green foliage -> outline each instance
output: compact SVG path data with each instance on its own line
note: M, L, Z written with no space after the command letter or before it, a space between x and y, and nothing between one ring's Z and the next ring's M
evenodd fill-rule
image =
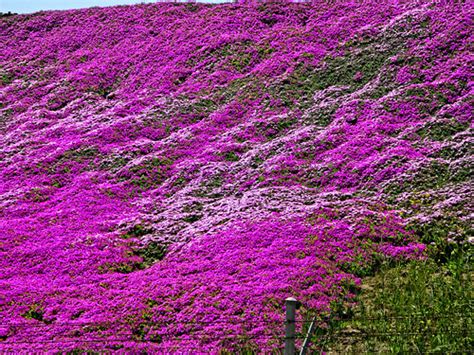
M414 178L411 182L412 188L419 190L424 190L432 188L442 188L450 180L451 172L450 174L449 164L441 162L434 160L428 165L421 168L416 174Z
M226 153L225 156L224 155L226 161L228 161L235 162L240 160L240 158L234 151L230 151Z
M331 121L334 113L336 112L337 106L336 105L332 106L331 106L318 110L312 114L311 119L311 123L316 123L324 127L328 125Z
M257 155L253 157L252 156L251 163L251 168L255 169L259 167L265 160L261 157Z
M360 264L357 260L346 265L349 272L355 272L361 276L369 276L360 287L344 288L356 294L357 307L344 299L331 303L331 314L319 314L319 326L314 333L312 341L314 350L339 353L426 353L430 352L443 353L466 352L474 346L474 328L472 298L474 291L472 258L474 249L474 245L467 241L474 231L470 224L458 217L446 214L425 224L413 223L408 226L417 236L420 241L428 245L427 260L392 262L374 256L376 262L374 268L375 273L365 273L356 267Z
M127 247L123 261L115 262L107 262L99 266L99 273L119 272L120 273L130 273L138 270L142 270L161 260L166 256L167 250L167 245L162 243L163 242L152 241L143 246L137 246L137 241L123 241ZM153 233L154 229L141 224L136 224L130 228L127 232L120 236L123 239L136 239Z
M132 325L132 336L135 340L142 341L152 342L157 343L161 343L162 341L162 336L157 334L151 334L152 326L146 323L138 323L140 324Z
M98 268L99 273L103 274L105 273L116 272L126 274L139 270L141 270L145 269L145 267L144 263L137 261L124 261L122 262L108 262L101 265Z
M292 127L296 123L296 119L292 118L287 118L280 120L276 121L262 122L258 122L256 126L257 130L259 131L270 140L278 136Z
M240 55L236 56L230 60L230 65L235 68L238 72L243 72L245 68L249 66L252 60L252 55L249 53L243 53Z
M203 210L204 207L202 203L201 202L193 201L193 202L183 207L183 211L186 213L198 212Z
M354 90L364 85L372 79L379 71L385 61L388 57L389 53L380 52L370 49L366 49L356 53L349 53L341 57L330 57L326 58L326 70L318 72L313 78L313 87L317 90L322 90L334 85L349 85ZM361 73L362 77L359 79L355 78L357 73Z
M253 64L257 63L266 58L269 57L274 50L268 43L255 43L250 40L243 40L224 44L217 48L209 49L206 54L202 54L189 59L186 64L190 67L195 67L204 59L212 59L211 65L207 65L207 69L212 70L217 66L229 67L241 73L248 69Z
M95 93L103 98L107 98L109 94L111 94L113 91L113 87L111 86L102 86L98 85L100 86L90 88L88 91L94 93Z
M463 89L463 84L459 81L457 86L451 83L445 83L434 86L412 87L405 91L404 95L407 101L416 101L418 110L428 116L433 116L445 105L453 103L452 97L460 96ZM452 130L459 130L458 125L463 126L465 125L453 119L449 122L440 123L440 122L435 123L436 126L433 137L429 138L436 140L444 140L444 133L439 131L439 126L452 126L447 133L453 135ZM420 79L421 73L419 76L412 80L412 82L416 82L423 83L424 81ZM429 130L432 123L428 123L428 132L421 131L422 135L425 133L429 136ZM444 114L449 118L450 118L450 114ZM437 138L436 134L441 136ZM461 128L462 131L465 128Z
M424 138L428 138L435 141L443 141L449 139L456 134L465 130L469 127L469 122L460 122L454 119L449 121L431 122L427 124L423 127L418 130L417 133L420 137Z
M370 262L362 255L356 256L354 261L350 262L342 262L337 264L341 269L341 270L355 275L359 277L365 277L374 275L380 267L384 259L379 255L374 253Z
M191 3L187 3L186 2L185 7L189 12L195 12L199 10L200 6L196 4Z
M453 160L461 158L465 156L467 151L472 148L470 148L467 143L464 147L460 147L451 145L446 146L431 155L435 158L440 158L448 160Z
M345 309L343 305L338 306L333 305L333 313L327 329L318 329L314 342L324 351L340 353L378 353L382 352L405 353L418 353L437 352L442 353L467 352L474 347L474 327L472 301L473 289L472 247L470 252L455 256L445 263L440 265L431 260L423 261L415 261L393 267L385 267L373 278L367 280L359 297L360 305L354 309L352 314Z
M72 320L78 319L86 312L83 310L78 310L80 311L75 312L71 317Z
M141 224L139 224L132 226L126 233L121 236L121 238L127 239L134 238L138 238L151 233L154 231L153 228L147 227Z
M44 202L50 199L47 193L48 192L43 189L39 188L33 188L25 194L25 198L27 201L40 202Z
M71 173L75 169L79 169L79 171L85 171L93 169L95 166L95 159L101 156L100 151L95 147L81 147L79 148L75 148L64 151L54 162L48 165L48 173L52 174L63 173Z
M192 214L183 218L183 222L184 221L188 223L192 223L197 221L201 219L203 216L199 214Z
M297 106L304 108L311 104L314 92L326 89L332 86L345 86L347 92L352 92L363 86L375 77L387 59L393 52L389 50L385 51L376 50L371 47L358 48L359 43L351 44L344 55L337 57L327 56L317 68L303 63L300 63L290 75L275 87L271 90L284 102L286 106L293 107L297 102ZM327 125L330 120L327 113L322 117L321 124ZM294 98L299 98L296 102Z
M185 98L184 102L180 102L179 106L177 108L177 112L178 116L184 116L192 123L198 122L203 119L216 110L217 106L216 102L212 99L206 98L197 100L189 101L189 98Z
M423 224L419 223L413 223L408 226L418 237L420 241L428 245L428 251L431 259L438 263L445 263L454 258L456 258L467 252L470 246L467 242L468 236L473 234L474 230L468 222L464 221L457 217L445 215L444 216Z
M114 156L102 161L100 164L100 169L115 171L118 170L126 165L130 160L130 158L128 158L121 156Z
M154 242L149 242L146 246L135 251L134 250L134 254L141 257L143 261L143 266L147 267L159 261L163 260L166 255L167 251L167 246L160 242L152 241Z
M101 155L100 154L99 150L95 147L84 147L86 148L81 148L68 150L63 153L60 158L60 160L65 161L72 160L78 162L82 162L90 158L97 157L95 156Z
M258 47L257 46L257 51L260 58L263 59L268 58L275 50L274 48L269 45L262 45Z
M151 159L150 159L131 167L128 171L128 173L120 177L119 181L124 181L128 180L131 184L136 186L142 189L147 189L161 184L167 177L166 173L169 169L173 162L173 161L167 158L162 158L156 157Z
M377 85L369 91L361 96L361 98L366 99L373 99L377 100L383 97L387 94L393 90L399 85L396 80L396 76L398 69L395 65L390 66L384 65L380 70Z
M15 77L12 73L4 72L0 74L0 79L3 85L7 85L11 83L12 83L15 78Z
M224 181L223 177L219 174L217 174L201 184L200 190L197 191L192 194L197 197L217 198L223 196L219 193L215 193L214 190L215 189L219 188L223 185Z
M214 53L217 60L221 60L226 57L229 57L228 64L239 72L244 72L249 66L253 62L259 61L266 58L273 53L274 49L268 45L260 45L248 40L224 45Z
M22 318L23 317L27 319L34 319L39 321L42 322L48 323L49 322L44 319L44 308L37 304L32 304L26 312L22 314Z
M472 163L467 163L461 166L451 167L448 163L438 160L432 160L430 163L418 169L410 179L401 183L398 182L388 185L384 191L393 197L403 192L410 191L426 191L432 189L440 189L451 183L453 184L468 181L472 175ZM390 198L389 202L393 203L395 198Z

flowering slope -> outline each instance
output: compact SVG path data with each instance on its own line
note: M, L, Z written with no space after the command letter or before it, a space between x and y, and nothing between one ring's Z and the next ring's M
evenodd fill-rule
M301 4L280 3L245 5L156 4L41 13L0 18L0 254L0 350L140 350L183 351L253 347L266 350L281 347L282 299L292 295L304 302L303 313L311 309L326 313L334 302L351 303L354 287L381 259L423 258L424 242L464 242L471 222L468 212L472 211L472 36L472 13L468 5L394 4L339 2L333 5L318 2Z

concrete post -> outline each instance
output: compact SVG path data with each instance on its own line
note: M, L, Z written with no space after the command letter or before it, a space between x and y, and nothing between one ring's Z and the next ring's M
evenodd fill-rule
M290 297L285 300L286 313L285 332L285 344L284 355L295 355L295 341L296 331L295 322L296 310L300 303L294 298Z

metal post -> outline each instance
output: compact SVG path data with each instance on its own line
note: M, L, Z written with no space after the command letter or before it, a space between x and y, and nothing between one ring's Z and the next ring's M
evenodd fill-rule
M315 324L316 320L316 317L314 317L311 323L309 328L305 339L303 343L299 354L302 355L306 355L307 350L311 337Z
M296 333L295 322L296 309L299 303L295 298L290 297L285 300L286 313L285 332L285 344L284 355L295 355L295 337Z

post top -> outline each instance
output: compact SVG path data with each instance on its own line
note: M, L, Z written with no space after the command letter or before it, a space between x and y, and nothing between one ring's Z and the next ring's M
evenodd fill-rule
M296 299L292 297L289 297L284 301L289 302L297 302L297 300Z

